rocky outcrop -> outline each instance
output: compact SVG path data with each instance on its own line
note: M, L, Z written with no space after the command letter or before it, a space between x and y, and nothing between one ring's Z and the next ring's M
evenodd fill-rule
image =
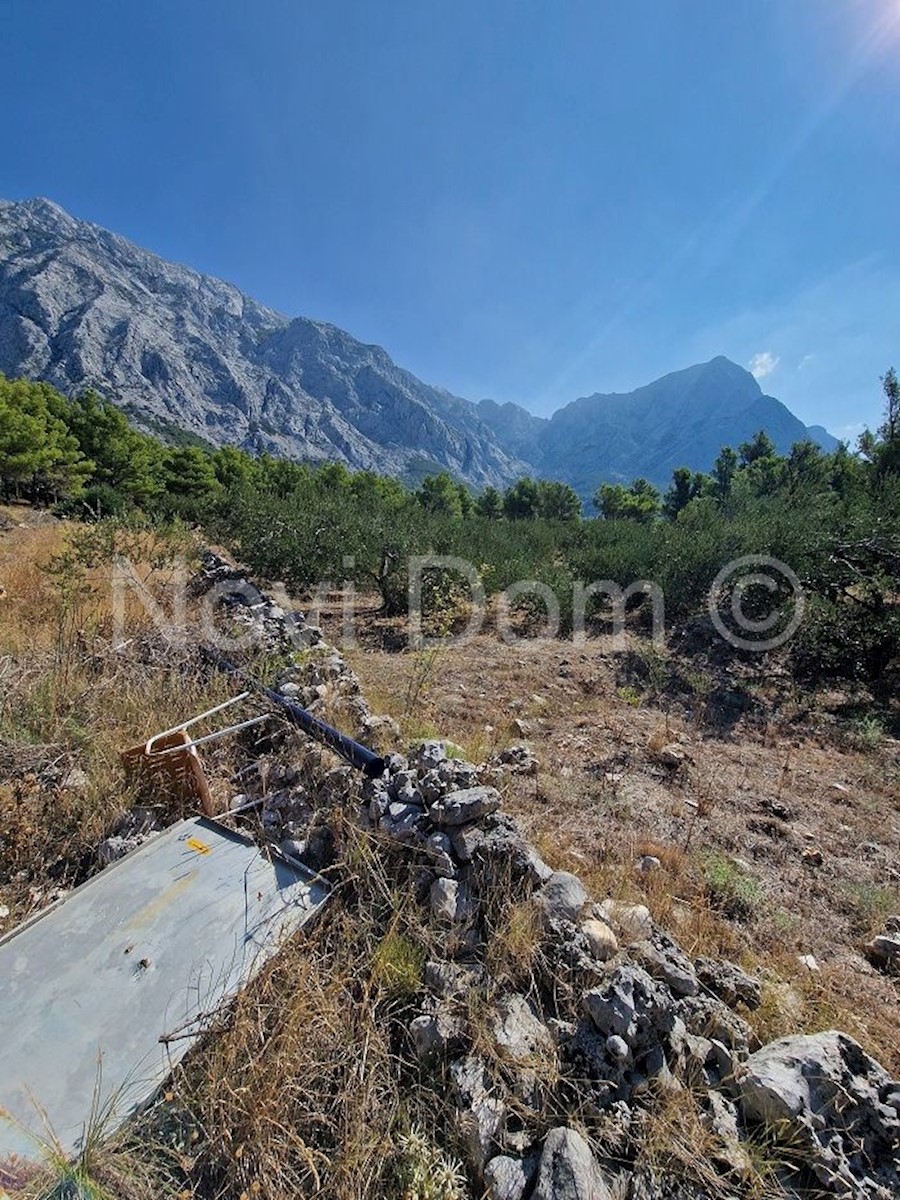
M380 347L362 344L333 325L303 318L293 320L249 298L232 285L162 259L101 228L73 218L47 199L0 203L0 373L44 379L68 394L92 386L124 407L138 424L155 433L188 430L215 445L229 444L297 459L345 462L348 466L400 476L445 468L474 486L502 485L523 472L524 464L502 449L471 403L424 383L397 366Z
M645 476L664 487L676 466L708 471L722 444L738 445L764 427L781 451L808 437L833 450L837 442L822 430L809 430L776 399L762 394L751 373L721 357L671 374L627 394L596 395L576 400L545 420L514 404L472 403L424 383L395 364L381 347L363 344L335 326L301 317L293 320L253 300L228 283L166 261L97 226L73 218L52 202L35 198L18 204L0 200L0 373L44 379L68 394L91 385L123 406L138 424L162 435L185 429L215 445L227 444L309 461L334 461L411 479L443 467L473 486L502 485L525 473L566 481L588 501L600 482Z
M736 1070L733 1088L746 1119L778 1131L781 1140L791 1146L792 1152L808 1163L819 1182L836 1195L888 1199L900 1195L900 1083L891 1080L883 1068L848 1035L834 1030L818 1034L785 1037L761 1048Z

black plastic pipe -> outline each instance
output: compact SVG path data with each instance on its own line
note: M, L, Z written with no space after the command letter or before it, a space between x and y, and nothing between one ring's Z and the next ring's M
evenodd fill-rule
M290 722L335 752L351 765L371 778L381 775L386 767L383 757L319 719L300 705L263 684L245 675L239 668L216 652L203 647L202 652L204 657L219 669L234 676L248 689L257 690L281 710Z

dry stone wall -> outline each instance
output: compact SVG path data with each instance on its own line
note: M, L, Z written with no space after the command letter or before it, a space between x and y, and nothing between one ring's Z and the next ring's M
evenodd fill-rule
M408 1025L409 1042L422 1067L447 1084L471 1173L491 1200L631 1200L708 1196L710 1191L677 1176L654 1173L641 1151L650 1111L663 1100L689 1097L708 1140L705 1170L720 1181L720 1196L750 1195L755 1173L752 1138L762 1131L792 1168L787 1186L848 1200L891 1200L900 1195L900 1086L848 1035L833 1030L760 1045L747 1018L760 1003L761 984L735 964L691 957L653 921L647 908L588 893L580 878L549 866L503 809L499 787L505 772L534 771L534 759L525 745L478 766L452 757L443 742L425 741L404 754L390 753L383 776L365 781L326 752L313 753L315 791L288 772L264 797L265 835L320 869L329 862L328 809L354 800L358 824L424 862L418 892L434 926L444 932L445 956L427 961L418 1012ZM398 736L395 725L371 713L349 664L298 613L287 614L261 592L256 602L232 604L236 617L256 629L269 648L314 647L282 675L281 690L316 712L330 696L340 696L359 736ZM512 987L491 974L498 910L506 906L531 919L535 964L525 987ZM208 555L198 585L246 593L251 584L224 561Z

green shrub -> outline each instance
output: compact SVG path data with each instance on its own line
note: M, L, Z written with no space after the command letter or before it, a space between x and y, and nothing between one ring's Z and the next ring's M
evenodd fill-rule
M704 861L703 872L708 896L712 904L729 916L742 919L750 918L758 909L763 896L762 887L732 859L717 853L710 853Z

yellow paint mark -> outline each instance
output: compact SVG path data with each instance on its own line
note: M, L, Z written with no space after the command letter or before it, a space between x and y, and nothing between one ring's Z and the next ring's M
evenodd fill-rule
M155 917L163 911L187 889L197 876L197 871L192 871L179 879L163 892L157 896L133 917L124 928L129 929L145 926L151 923Z
M211 847L196 838L192 837L186 840L186 845L199 854L205 855L211 853Z

